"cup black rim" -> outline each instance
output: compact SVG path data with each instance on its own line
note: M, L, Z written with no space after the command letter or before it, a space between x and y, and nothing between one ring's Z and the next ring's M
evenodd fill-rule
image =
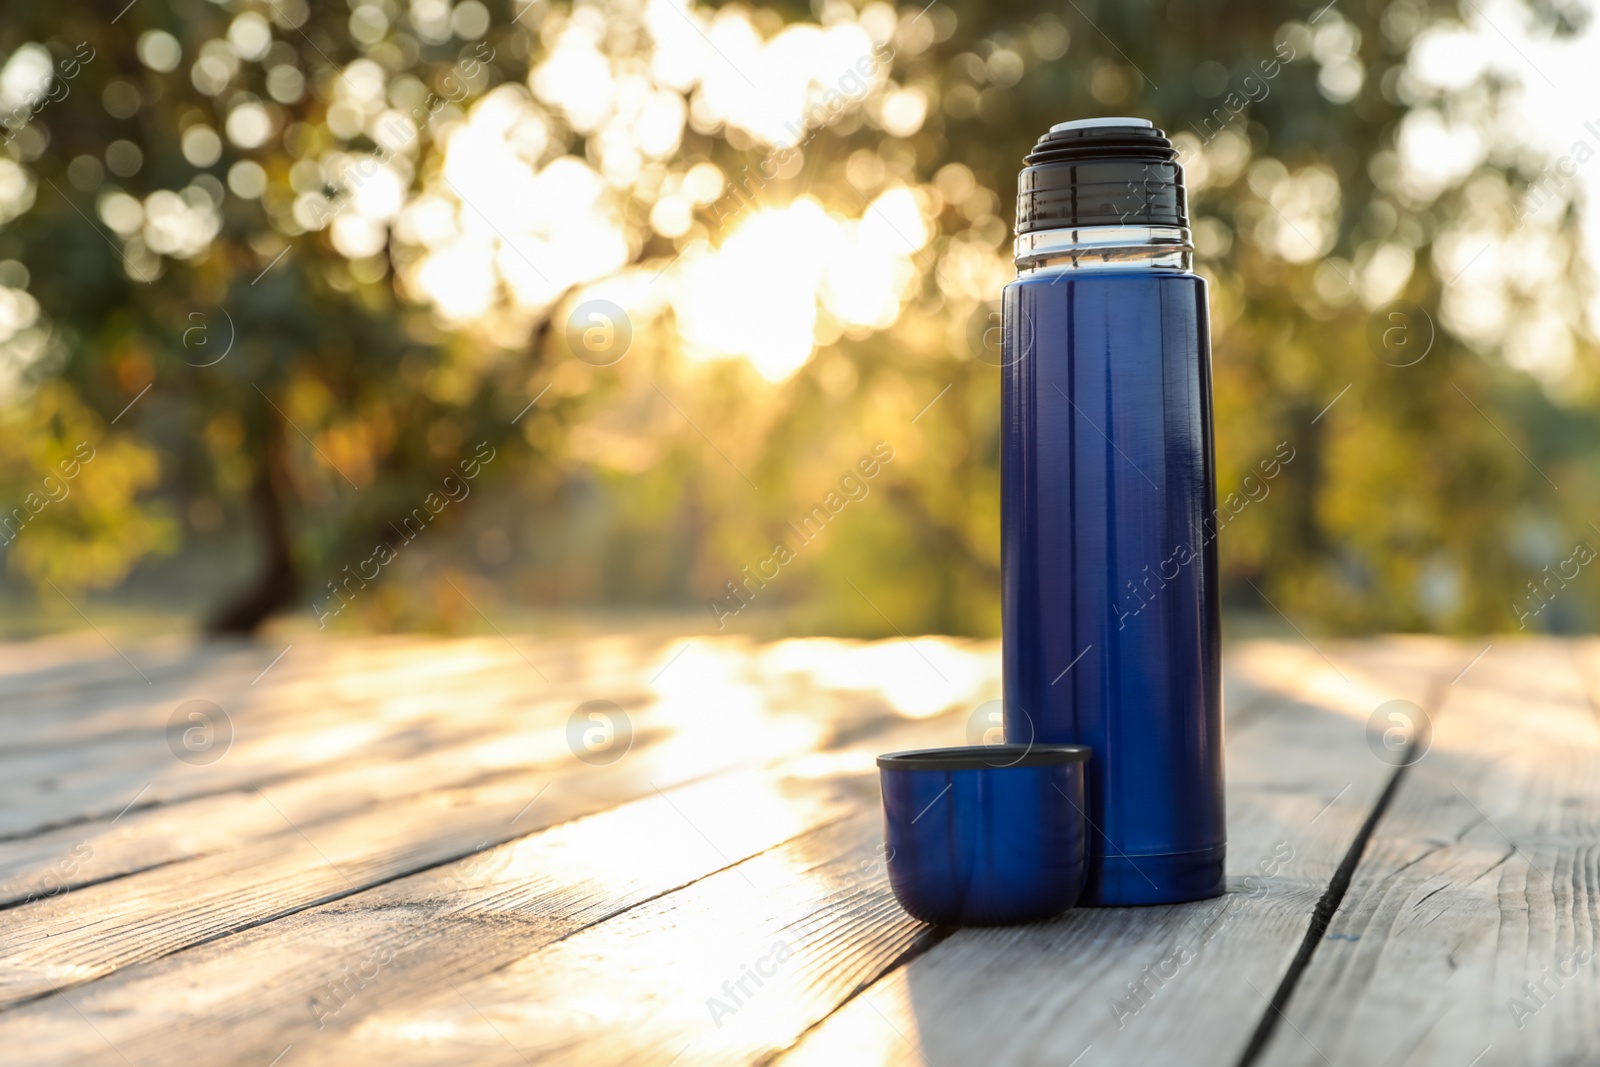
M1015 767L1055 765L1085 762L1091 758L1092 751L1088 746L1061 744L1003 744L910 750L883 754L876 757L879 769L898 771L944 770L997 770Z

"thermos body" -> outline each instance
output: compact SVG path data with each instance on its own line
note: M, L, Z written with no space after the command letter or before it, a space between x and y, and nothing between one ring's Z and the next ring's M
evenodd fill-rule
M1106 905L1174 902L1222 892L1224 843L1219 624L1214 533L1215 493L1205 281L1189 273L1129 272L1026 276L1006 288L1003 306L1002 566L1004 697L1008 743L1083 743L1095 753L1088 769L1089 880L1081 903Z
M1219 895L1224 889L1225 828L1211 385L1206 283L1189 269L1192 253L1182 169L1171 141L1144 119L1096 119L1058 124L1036 144L1019 179L1016 258L1020 277L1005 289L1002 314L1002 603L1005 736L1011 744L1071 743L1093 750L1087 766L1088 875L1081 903L1103 905L1168 903Z

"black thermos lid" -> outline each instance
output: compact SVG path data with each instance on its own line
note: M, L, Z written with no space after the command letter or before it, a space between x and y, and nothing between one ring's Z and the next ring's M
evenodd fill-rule
M1019 178L1015 233L1089 226L1188 226L1182 168L1173 143L1147 120L1132 118L1104 118L1061 123L1042 136L1027 157Z

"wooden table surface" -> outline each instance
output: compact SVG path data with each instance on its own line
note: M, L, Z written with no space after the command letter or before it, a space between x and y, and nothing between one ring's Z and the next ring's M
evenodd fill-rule
M1600 684L1600 646L1552 641L1396 639L1232 645L1225 658L1229 894L1192 905L1076 911L1029 927L957 930L922 926L899 911L885 880L875 754L981 738L998 688L998 649L991 643L589 639L301 639L291 646L152 644L115 653L92 635L0 648L0 1061L21 1064L643 1064L1182 1064L1479 1065L1599 1061L1600 739L1592 698ZM1407 736L1393 700L1414 701L1433 722L1411 749L1390 750Z

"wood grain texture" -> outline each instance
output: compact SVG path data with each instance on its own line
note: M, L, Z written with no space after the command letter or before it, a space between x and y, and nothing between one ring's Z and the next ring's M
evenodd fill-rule
M45 741L9 746L0 756L0 834L0 908L251 844L431 792L462 790L537 769L553 775L568 755L563 721L575 702L601 692L635 716L635 751L672 737L686 750L708 735L682 736L700 724L662 712L656 677L666 669L693 672L694 656L684 644L622 640L536 648L554 680L530 694L531 670L512 650L495 642L382 639L303 648L288 663L243 645L207 646L169 654L188 678L181 692L213 694L235 722L234 747L214 765L189 766L174 759L142 687L128 685L121 659L76 671L55 662L84 651L83 642L54 642L47 655L0 657L0 686L56 706L52 715L16 702L0 709L0 720L33 723L65 714L93 694L110 708ZM839 658L871 648L843 642L793 642L764 654L771 663L744 668L742 681L759 686L768 721L759 734L745 730L741 754L718 742L711 752L749 760L793 752L814 728L813 747L828 747L846 732L861 733L893 711L863 671L838 670ZM1276 648L1266 655L1246 645L1225 673L1231 720L1259 706L1311 651ZM958 685L970 705L989 694L993 669L973 678ZM604 688L564 678L560 666L576 664L575 676L604 675ZM143 653L145 671L159 678L161 657ZM980 662L993 650L973 645Z
M225 663L215 677L202 672L187 692L215 693L233 720L235 742L224 758L203 767L181 763L166 745L164 708L154 729L132 730L128 718L152 719L141 692L131 691L132 705L84 736L69 735L44 753L21 748L0 756L0 826L9 821L13 832L0 835L0 906L231 848L284 832L287 823L261 803L257 790L269 795L295 825L304 827L401 799L539 771L550 775L572 761L566 719L579 702L601 696L620 706L633 720L633 752L669 742L676 761L716 767L831 745L846 731L860 731L905 714L873 680L820 673L790 646L749 655L741 642L662 643L617 640L543 650L552 684L544 688L517 654L497 642L413 642L398 649L315 647L269 673L259 691L249 684L267 662ZM958 681L949 691L953 703L967 706L988 696L992 646L946 642L929 650ZM743 706L720 714L695 714L695 702L731 695ZM824 661L864 646L824 642Z
M288 784L252 788L148 817L115 842L111 857L134 865L132 874L27 902L6 912L6 938L0 946L0 1004L25 1000L418 871L459 859L479 849L734 766L764 763L799 752L825 750L841 737L868 737L904 718L887 701L866 699L865 686L821 691L807 673L714 645L703 663L687 653L656 679L656 701L636 714L636 727L663 737L609 766L586 766L569 751L565 714L532 737L489 733L469 752L397 767L366 768L351 775L291 780ZM964 657L969 681L982 693L993 648L945 655L944 670L959 677ZM717 712L701 710L699 700L726 694L731 703ZM453 762L457 773L477 767L477 777L465 783L448 781ZM59 854L64 861L80 857L76 843ZM114 869L110 864L96 866L92 851L85 872ZM59 847L69 835L56 834L49 844ZM185 830L197 818L207 830Z
M106 978L0 1012L0 1040L40 1063L169 1063L173 1030L182 1030L185 1050L207 1064L262 1064L292 1043L303 1056L338 1039L384 1009L404 1012L532 956L540 949L622 914L818 829L853 819L850 842L871 852L878 839L872 739L852 751L807 755L775 768L732 772L672 789L411 876L156 960L126 967ZM673 931L670 908L657 947L642 927L610 957L609 981L625 980L629 953L696 956ZM898 746L956 741L963 724L958 716L904 724L882 739ZM589 1011L581 975L556 973L546 995L552 1017ZM746 912L768 922L780 915L748 870L734 875ZM914 925L879 892L877 911L910 935ZM720 905L712 909L713 925L733 916ZM368 1060L368 1051L353 1051L342 1062Z
M254 685L252 681L273 661L273 651L202 645L165 670L145 663L153 684L106 679L92 669L79 681L50 670L40 688L0 700L0 720L11 742L0 756L0 838L15 839L46 828L114 817L132 801L134 811L280 780L320 768L406 757L436 744L458 743L539 703L550 688L513 654L480 642L450 643L423 657L416 642L401 647L373 649L332 644L293 650ZM170 715L189 699L211 700L232 720L234 737L225 757L206 765L177 760L165 737Z
M788 1065L852 1062L955 1065L983 1062L1013 1064L1235 1063L1303 939L1314 907L1394 769L1373 755L1366 738L1367 717L1376 705L1395 696L1420 700L1445 671L1460 667L1460 650L1437 641L1397 641L1324 650L1332 661L1298 659L1297 688L1227 737L1228 893L1224 898L1177 906L1075 910L1052 922L1025 928L961 931L873 986L812 1032L779 1062Z
M853 993L877 979L904 954L939 939L942 932L908 918L894 901L881 860L881 821L875 812L861 810L667 896L648 902L477 979L461 980L408 1003L386 1004L351 1028L304 1047L306 1064L343 1064L364 1057L421 1064L581 1063L595 1065L679 1062L734 1065L756 1062L785 1048Z
M421 1064L583 1063L596 1065L677 1062L733 1065L763 1061L780 1053L902 959L931 947L951 933L913 921L900 910L887 883L877 792L868 781L869 808L551 945L488 975L381 1008L355 1025L303 1049L310 1064L340 1064L364 1056ZM1263 656L1255 670L1253 654L1229 674L1232 691L1243 706L1279 699L1276 687L1290 679L1267 668L1283 663L1277 656ZM850 1048L836 1062L866 1062ZM1038 935L1050 924L1021 932Z
M277 649L176 643L125 649L149 683L104 648L74 640L0 649L0 724L18 739L0 758L0 1036L8 1062L63 1064L273 1064L637 1063L1216 1064L1235 1064L1303 942L1319 899L1395 771L1373 749L1368 717L1385 701L1405 697L1437 712L1432 751L1402 779L1326 938L1318 942L1262 1063L1470 1063L1566 1062L1600 1043L1591 1011L1600 964L1589 961L1517 1018L1504 1001L1594 940L1599 732L1587 696L1600 692L1600 648L1545 643L1501 644L1451 685L1482 646L1422 638L1343 643L1253 642L1228 648L1225 665L1230 894L1180 907L1080 910L1029 928L951 931L915 924L894 904L883 869L875 752L972 740L967 711L999 693L993 643L599 639L568 642L400 639L310 642L256 680ZM172 707L191 696L217 700L234 720L235 748L209 767L177 762L163 735ZM618 763L594 767L574 759L565 731L575 705L594 696L617 701L633 720L635 745Z
M1600 966L1595 963L1600 826L1600 741L1592 701L1599 665L1592 645L1581 648L1587 682L1566 642L1496 639L1494 648L1429 710L1435 722L1430 750L1406 774L1286 1012L1289 1025L1281 1026L1259 1062L1266 1064L1572 1064L1593 1062L1600 1045Z
M204 646L163 657L131 651L153 686L97 664L79 679L62 669L46 669L38 687L0 698L0 721L10 742L0 754L0 840L19 838L39 829L115 815L137 797L132 811L288 779L316 771L409 758L451 745L484 744L505 733L557 727L577 703L594 698L610 699L629 711L646 710L661 700L681 670L704 658L737 657L738 645L701 641L658 687L650 682L685 644L622 638L579 642L538 642L523 638L516 648L495 638L443 642L414 639L301 642L275 663L277 652L237 645ZM214 701L232 721L234 738L225 758L209 763L179 761L167 742L168 717L190 698ZM537 658L545 666L533 668L523 654Z

